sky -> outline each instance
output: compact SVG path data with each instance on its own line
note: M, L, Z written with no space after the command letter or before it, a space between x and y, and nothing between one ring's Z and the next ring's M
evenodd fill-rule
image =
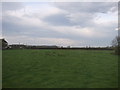
M18 43L30 45L47 45L68 46L107 46L111 45L111 42L118 33L118 3L116 2L3 2L2 5L2 18L0 18L0 21L2 21L2 33L1 37L3 37L7 40L9 44L16 44Z

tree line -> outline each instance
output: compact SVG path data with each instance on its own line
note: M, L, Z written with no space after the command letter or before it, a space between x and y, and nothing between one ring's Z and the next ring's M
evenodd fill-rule
M112 41L111 45L112 43L112 46L110 47L72 47L68 46L66 47L53 45L53 46L44 45L40 46L29 45L19 44L8 45L8 42L4 39L0 39L0 49L4 49L2 50L9 49L79 49L94 50L113 50L114 48L115 54L120 55L120 36L116 36Z

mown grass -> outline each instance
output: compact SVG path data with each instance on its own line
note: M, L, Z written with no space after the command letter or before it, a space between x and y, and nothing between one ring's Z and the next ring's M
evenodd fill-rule
M114 51L107 51L103 50L99 51L95 50L7 50L3 51L3 78L3 88L114 88L118 87L118 58L116 55L110 54Z

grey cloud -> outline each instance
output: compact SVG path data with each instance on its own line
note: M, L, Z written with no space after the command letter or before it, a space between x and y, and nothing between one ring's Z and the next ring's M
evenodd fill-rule
M71 19L71 22L74 22L74 25L78 25L82 27L88 27L95 24L93 21L94 17L94 15L87 13L80 13L79 15L75 14L72 15L74 16L70 16L69 19ZM72 21L72 19L73 19L73 20Z
M20 2L2 2L2 9L3 11L10 10L17 10L23 8L24 8L24 4Z
M58 25L78 25L82 27L91 26L95 25L94 21L92 20L96 17L95 14L100 13L107 13L109 11L113 12L117 11L118 6L117 8L117 6L118 4L114 2L91 2L93 3L89 2L65 2L67 3L63 2L58 2L60 3L53 3L54 6L58 8L62 9L68 12L69 13L65 15L63 14L59 15L61 14L56 15L58 14L50 16L49 16L44 19L45 21L51 23L49 24ZM74 19L74 21L71 20ZM80 15L77 15L78 14Z
M92 14L86 13L78 15L77 14L73 14L69 13L70 14L57 14L48 16L43 19L43 21L44 21L52 25L59 26L71 26L78 25L82 27L90 26L96 23L93 22L93 20L94 16Z
M8 35L13 36L18 35L19 36L23 35L27 36L36 37L53 37L58 38L67 37L63 34L61 34L57 32L50 30L51 29L46 30L40 27L30 26L25 26L17 23L18 20L19 22L20 18L9 16L4 16L3 23L2 21L3 31L3 35L6 36L10 36Z
M99 38L93 37L95 38L89 38L85 37L72 34L68 33L67 34L61 33L56 32L49 29L50 30L44 30L43 28L39 28L30 26L26 26L18 25L17 23L13 23L15 21L10 22L12 23L9 22L3 22L3 35L7 36L11 36L15 37L16 35L21 36L28 36L34 38L39 37L54 38L67 38L73 40L77 40L81 43L79 43L80 46L84 45L83 46L91 45L89 46L97 46L102 45L100 46L108 45L109 45L109 44L116 34L111 28L114 28L112 27L106 27L106 28L98 26L93 26L96 28L96 32L100 32L100 31L105 34L109 34L109 36L105 38L103 37L104 38ZM14 19L17 20L17 19L18 18ZM9 18L10 20L10 17ZM19 21L19 18L18 19Z
M111 10L112 11L117 11L118 6L116 5L118 5L117 2L65 2L67 3L63 2L64 3L60 2L62 3L54 3L55 6L68 11L71 12L82 12L97 13L98 12L105 13Z
M27 36L32 37L34 38L39 37L43 38L41 37L50 38L67 38L73 40L77 40L81 42L84 42L79 44L80 45L85 45L82 43L85 43L87 45L99 45L97 46L102 45L104 45L110 43L110 41L115 37L112 35L116 33L111 31L113 30L111 30L108 32L103 32L107 34L112 34L105 38L103 37L104 38L99 38L93 37L95 38L89 38L85 37L72 34L68 33L67 34L61 33L56 32L51 30L44 30L43 28L31 27L25 27L24 25L24 27L20 25L18 25L14 23L3 23L3 28L4 32L3 30L3 35L7 36L11 36L15 37L16 35L21 36ZM98 32L98 31L104 29L102 28L98 28L100 29L95 31Z
M70 22L69 18L67 18L65 14L54 14L56 15L52 15L44 18L43 20L53 25L58 25L65 26L63 25L67 26L65 25L69 26L74 25Z
M68 33L66 34L57 32L50 29L47 30L41 27L35 27L28 25L30 26L26 26L16 23L20 20L21 20L20 18L12 16L7 16L7 15L3 17L3 24L2 22L3 28L3 34L6 36L13 36L13 37L18 35L19 36L28 36L33 38L38 37L56 38L67 38L72 40L76 40L80 41L79 45L85 45L102 46L109 45L109 44L116 34L116 32L112 29L116 28L116 24L105 26L100 25L98 26L93 22L93 18L95 18L96 17L92 14L100 12L102 13L106 13L111 10L112 7L116 7L116 3L55 3L54 7L55 6L59 8L67 11L69 13L67 14L56 14L45 17L43 20L44 21L48 23L53 26L71 26L78 25L82 27L92 27L96 29L95 31L98 32L103 33L109 36L101 38L94 37L90 38L89 37L85 37ZM22 8L23 8L22 4L18 3L3 3L3 10L16 10ZM76 17L76 13L81 13L76 19L76 22L71 22L70 20L75 18ZM75 16L71 17L69 17L70 14L74 14ZM22 16L25 17L32 18L28 16L26 15ZM34 15L33 17L35 17Z

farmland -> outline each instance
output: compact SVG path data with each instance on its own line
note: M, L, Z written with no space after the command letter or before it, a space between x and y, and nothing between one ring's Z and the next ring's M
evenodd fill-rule
M117 55L111 54L114 52L111 50L46 50L28 50L22 49L24 50L3 50L3 62L2 60L3 68L3 78L2 76L3 82L3 88L117 88L118 80L118 59Z

